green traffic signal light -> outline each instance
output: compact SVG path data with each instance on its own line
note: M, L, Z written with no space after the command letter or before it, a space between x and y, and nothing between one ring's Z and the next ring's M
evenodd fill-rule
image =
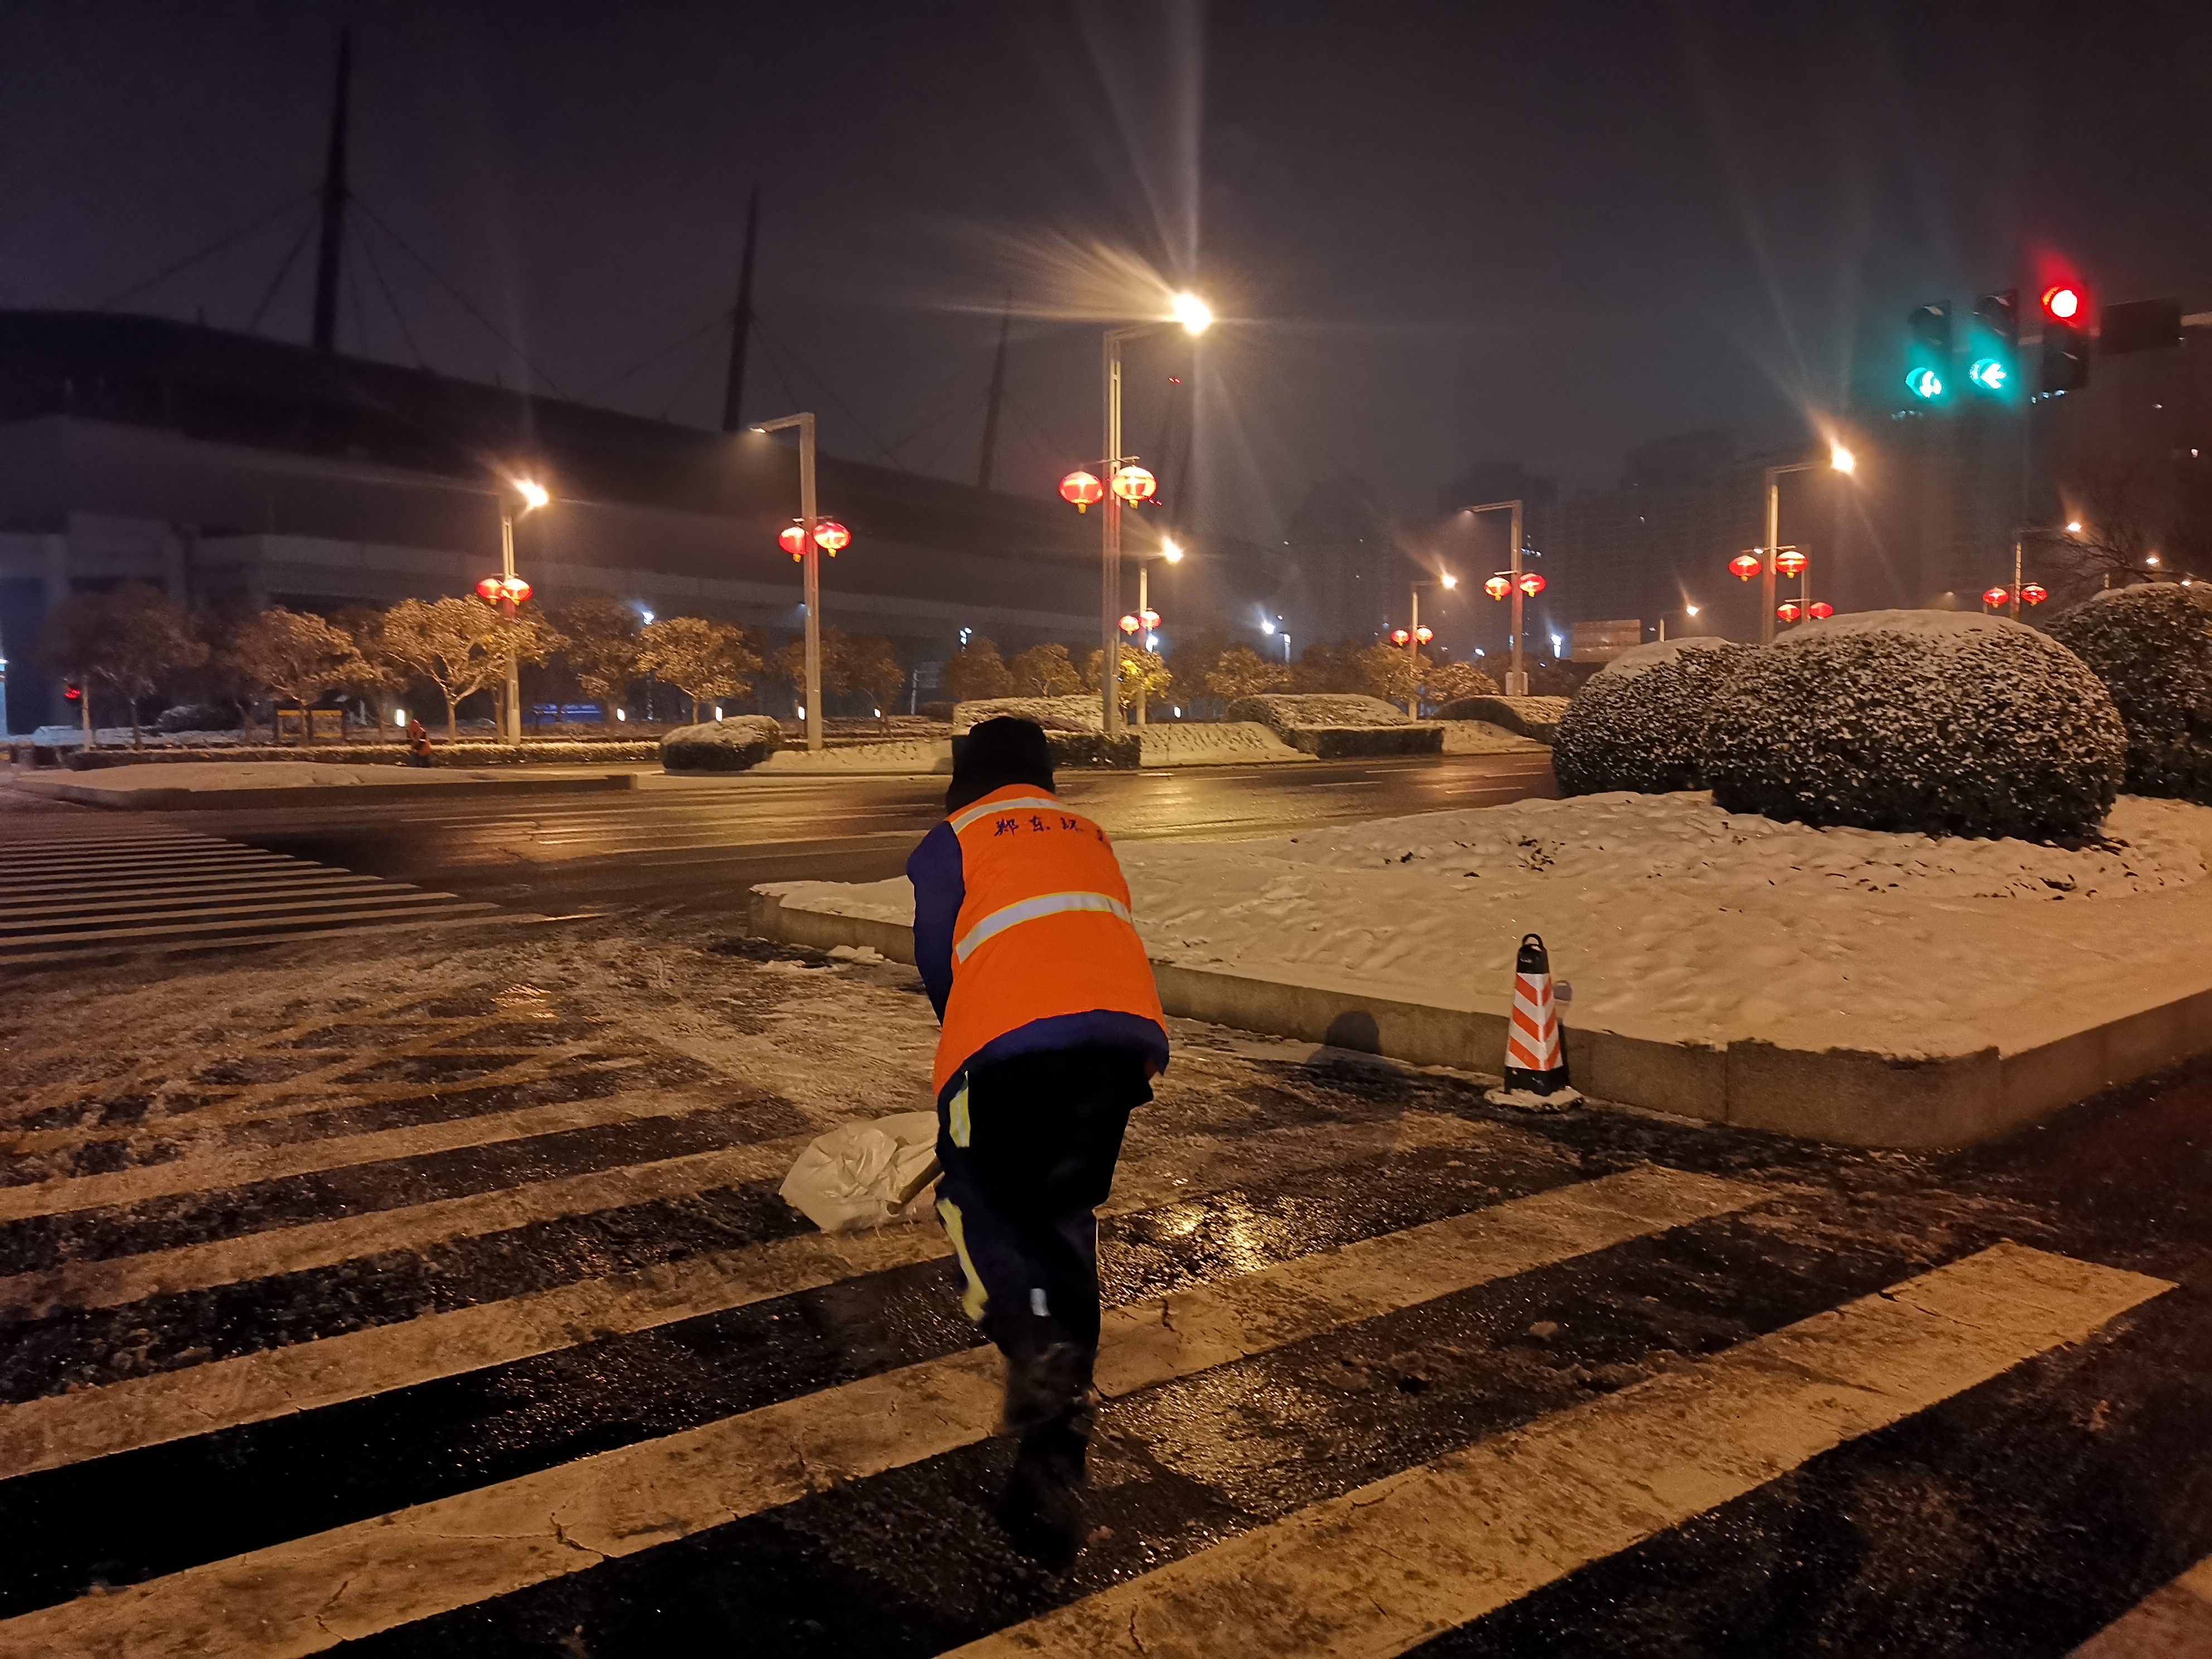
M2012 380L2012 372L2007 362L1994 357L1982 357L1974 362L1968 372L1968 380L1981 390L1993 395L2001 395L2008 390Z
M1951 391L1949 380L1952 371L1952 319L1948 302L1936 302L1917 307L1908 318L1908 337L1905 384L1911 397L1926 404L1947 401Z
M1922 367L1911 369L1905 378L1906 386L1912 395L1927 401L1934 401L1942 397L1946 390L1945 383L1939 374L1932 368Z

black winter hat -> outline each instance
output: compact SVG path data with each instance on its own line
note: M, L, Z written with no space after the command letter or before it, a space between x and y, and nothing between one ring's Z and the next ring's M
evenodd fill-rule
M953 776L945 798L945 810L950 814L998 789L1018 784L1052 792L1054 785L1048 744L1042 728L1033 720L1002 715L978 723L964 736L953 738Z

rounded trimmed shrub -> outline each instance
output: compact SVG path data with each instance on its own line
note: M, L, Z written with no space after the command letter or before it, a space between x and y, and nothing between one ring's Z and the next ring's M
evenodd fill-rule
M1560 789L1568 796L1615 791L1655 793L1704 788L1706 731L1715 698L1754 649L1715 637L1694 636L1632 647L1601 668L1569 702L1553 738L1553 765Z
M2127 730L2126 787L2132 793L2176 797L2212 805L2212 593L2169 582L2103 591L2051 622L2046 631L2082 659L2106 686Z
M2125 731L2110 696L2081 659L2044 633L2004 618L1942 611L1873 611L1807 627L1749 656L1716 701L1707 733L1705 774L1722 808L1808 823L1972 836L2068 840L2093 834L2116 798L2124 773Z
M750 769L782 746L781 724L769 716L738 715L722 720L674 728L665 734L659 749L664 769L670 771L739 771Z

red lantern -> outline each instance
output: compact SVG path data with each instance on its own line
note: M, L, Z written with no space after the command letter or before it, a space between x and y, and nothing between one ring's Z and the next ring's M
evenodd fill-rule
M477 592L486 603L496 604L501 597L501 577L488 576L477 583Z
M1543 592L1547 585L1546 579L1540 574L1527 571L1519 578L1519 584L1522 592L1528 598L1533 598Z
M1153 496L1157 489L1157 479L1148 470L1132 465L1122 468L1114 476L1113 487L1115 493L1133 506Z
M1389 637L1392 643L1402 647L1407 644L1411 637L1406 629L1400 629L1393 631Z
M803 557L805 544L805 533L801 525L794 523L779 532L779 544L796 562Z
M528 600L533 591L531 585L525 580L518 576L507 579L502 585L507 597L518 605Z
M487 576L477 585L477 592L487 603L495 605L507 600L519 605L529 598L532 591L530 584L519 577Z
M1747 581L1760 573L1762 567L1760 557L1747 551L1730 560L1728 568L1740 580Z
M1424 625L1414 631L1414 637L1419 643L1424 644L1431 642L1434 637L1433 631Z
M1808 608L1808 614L1812 620L1827 620L1835 614L1833 606L1824 601L1815 601Z
M1060 481L1059 490L1064 500L1075 506L1079 514L1103 498L1104 489L1099 480L1088 471L1079 469L1068 474Z
M2045 601L2049 597L2048 590L2039 583L2029 582L2023 585L2020 590L2021 600L2031 606L2039 605Z
M1809 562L1806 555L1792 547L1778 550L1775 559L1776 569L1784 576L1794 579L1802 574Z
M1984 591L1981 597L1984 605L1994 609L2006 605L2010 599L2009 590L2001 586L1995 586Z
M1798 604L1794 601L1786 601L1777 607L1776 617L1783 623L1794 624L1799 621L1802 613Z
M1137 613L1147 630L1157 629L1161 619L1160 613L1148 609Z
M852 538L850 532L842 523L833 520L817 519L815 530L816 544L834 557L838 551L850 544Z
M1134 635L1143 625L1139 617L1133 614L1122 616L1119 622L1119 626L1123 633Z
M1502 574L1494 574L1484 582L1484 590L1493 600L1504 601L1510 591L1511 585L1509 578Z

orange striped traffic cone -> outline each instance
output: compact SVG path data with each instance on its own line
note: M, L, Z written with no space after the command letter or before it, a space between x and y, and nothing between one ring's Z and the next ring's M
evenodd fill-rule
M1559 1109L1582 1098L1570 1085L1568 1066L1555 1006L1547 954L1540 935L1524 935L1516 955L1511 1015L1509 1021L1503 1085L1489 1096L1496 1103L1543 1109Z

